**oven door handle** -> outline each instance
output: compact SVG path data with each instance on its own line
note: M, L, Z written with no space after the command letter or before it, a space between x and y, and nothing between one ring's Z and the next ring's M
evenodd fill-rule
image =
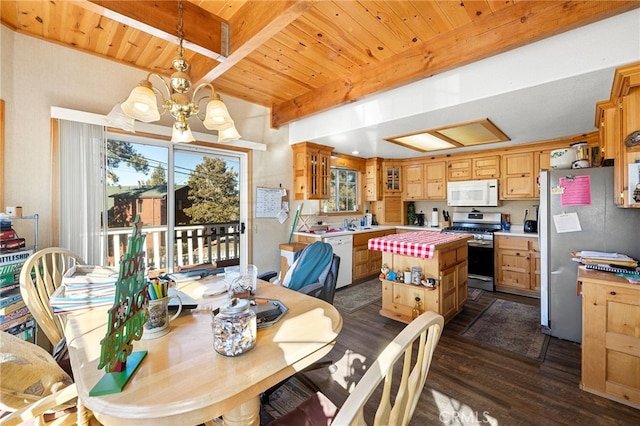
M480 247L492 248L493 246L493 241L489 240L469 240L468 243L469 246Z

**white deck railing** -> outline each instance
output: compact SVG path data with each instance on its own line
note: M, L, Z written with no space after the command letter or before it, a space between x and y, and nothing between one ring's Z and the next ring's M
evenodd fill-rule
M230 223L181 226L175 227L176 241L174 252L177 266L184 266L203 263L211 263L215 261L239 259L239 222ZM166 253L167 234L168 230L164 225L154 227L143 227L142 232L147 235L146 240L146 247L147 265L150 270L163 268L167 268ZM132 231L130 227L125 228L110 228L107 233L108 243L108 265L113 266L126 250L129 237Z

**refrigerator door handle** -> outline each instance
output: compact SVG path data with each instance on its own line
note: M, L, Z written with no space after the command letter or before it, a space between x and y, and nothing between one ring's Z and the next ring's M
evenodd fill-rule
M540 191L540 199L538 223L538 232L540 252L541 284L540 293L541 325L546 328L550 328L549 313L549 279L550 275L549 266L549 228L550 220L549 215L550 211L549 200L549 172L546 170L542 170L539 177Z

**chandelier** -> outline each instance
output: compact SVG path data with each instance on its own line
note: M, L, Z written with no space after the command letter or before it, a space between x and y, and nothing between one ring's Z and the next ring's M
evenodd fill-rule
M151 72L133 89L128 97L122 104L116 105L107 117L112 123L116 123L125 130L133 130L133 122L127 122L127 118L149 123L159 120L161 115L168 111L175 120L172 128L172 142L188 142L195 141L187 120L194 116L203 122L206 129L218 131L218 142L227 142L239 139L240 135L224 104L210 83L203 83L197 86L190 99L188 95L192 84L188 72L189 64L183 56L183 6L180 0L178 14L179 18L178 25L178 57L174 58L172 65L175 71L171 76L168 84L160 74ZM161 82L166 93L153 86L150 80L153 75ZM206 102L205 114L200 114L202 105ZM160 100L162 112L158 109L158 96Z

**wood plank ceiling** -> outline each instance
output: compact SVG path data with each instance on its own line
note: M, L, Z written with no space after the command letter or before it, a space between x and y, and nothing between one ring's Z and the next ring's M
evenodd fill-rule
M399 86L637 8L640 2L619 0L610 1L424 0L402 1L334 0L307 1L191 0L184 3L185 58L191 63L191 75L194 82L211 81L218 92L271 108L274 127L359 99L371 94ZM167 76L171 75L171 61L176 55L178 1L1 0L0 5L1 22L12 30ZM227 53L222 30L227 23L229 30Z

